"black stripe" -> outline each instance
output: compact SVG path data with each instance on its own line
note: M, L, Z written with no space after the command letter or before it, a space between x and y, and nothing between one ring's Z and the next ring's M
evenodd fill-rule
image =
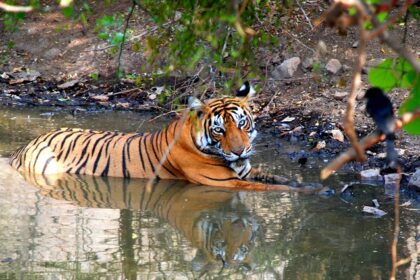
M109 156L105 167L101 174L101 176L107 176L109 171L110 159L110 158Z
M67 149L67 151L64 157L63 161L67 161L68 157L72 151L73 151L76 144L76 143L83 134L80 134L76 136L69 145Z
M122 154L122 166L123 176L127 178L130 178L130 175L128 169L127 171L125 150L123 147Z
M248 172L243 176L240 178L247 178L247 177L251 172L252 168L250 168Z
M215 181L223 181L238 180L238 178L237 177L221 178L213 178L200 174L199 175L206 178L207 179Z
M41 174L44 174L48 165L53 158L54 160L54 156L52 156L48 158L45 163Z
M44 149L48 148L48 146L44 146L43 148L39 149L38 148L38 152L33 162L33 167L32 172L36 172L35 171L36 164L41 153ZM29 167L29 172L31 172L30 168Z
M145 150L146 148L146 146L144 142L145 142L145 137L147 136L142 136L139 142L139 153L142 166L143 171L146 172L146 168L144 162L143 156L142 154L143 150L142 149L142 144Z
M150 157L149 153L148 152L148 148L147 150L146 146L145 144L145 149L144 149L148 160L150 165L153 172L154 174L155 172L155 168ZM150 134L145 137L149 137L151 136Z

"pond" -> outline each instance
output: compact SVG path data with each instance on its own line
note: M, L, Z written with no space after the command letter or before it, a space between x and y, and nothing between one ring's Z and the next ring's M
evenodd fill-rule
M162 127L169 120L161 119L151 122L152 115L129 112L76 112L55 111L50 108L18 109L0 107L0 279L196 279L388 279L391 268L390 246L394 230L394 217L393 198L385 193L383 186L358 184L354 174L339 173L325 183L337 191L347 183L356 182L352 189L353 194L344 197L339 195L326 196L268 192L238 192L194 185L181 181L160 181L146 188L146 181L71 175L55 177L23 177L8 165L7 156L17 148L42 133L58 127L81 127L101 130L146 131ZM261 134L257 142L254 163L277 174L306 181L317 181L320 168L327 163L318 159L310 158L306 166L302 167L288 157L288 153L302 148ZM399 259L415 252L420 245L419 206L403 196L400 223L401 229L398 246ZM420 279L420 266L415 259L398 269L399 279ZM362 214L363 205L372 206L372 199L377 199L387 215L380 218Z

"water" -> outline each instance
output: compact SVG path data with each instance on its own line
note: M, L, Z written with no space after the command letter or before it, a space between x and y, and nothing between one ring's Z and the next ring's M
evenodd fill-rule
M0 279L190 279L194 278L221 279L387 279L391 268L390 247L394 225L393 199L385 195L382 186L355 185L352 197L305 195L282 193L266 193L236 192L213 188L200 187L180 181L160 181L148 189L144 180L129 180L69 175L57 177L30 177L25 179L8 165L6 157L19 146L43 132L59 127L79 127L128 131L157 129L169 120L149 121L151 115L121 112L84 113L76 115L58 111L50 115L51 109L11 109L1 108L0 113L0 196ZM316 180L321 162L310 158L307 168L302 168L287 158L286 153L300 148L263 136L257 145L256 164L288 177ZM399 258L413 254L420 245L419 213L414 211L415 203L401 208L399 247ZM416 259L399 269L399 279L420 279L420 266ZM378 199L382 209L389 213L380 219L361 214L362 205L370 205L373 198ZM337 190L355 178L352 174L342 174L333 178L327 183Z

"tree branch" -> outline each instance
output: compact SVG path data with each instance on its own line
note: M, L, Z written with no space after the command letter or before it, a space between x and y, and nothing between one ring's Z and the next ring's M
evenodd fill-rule
M33 8L32 6L24 6L10 5L3 2L0 2L0 9L1 9L7 12L30 12L34 9Z
M134 0L132 1L132 5L127 16L123 34L122 40L120 45L118 57L117 74L118 78L120 78L120 74L121 60L122 53L126 38L126 34L128 27L130 19L132 15L137 4L138 3Z

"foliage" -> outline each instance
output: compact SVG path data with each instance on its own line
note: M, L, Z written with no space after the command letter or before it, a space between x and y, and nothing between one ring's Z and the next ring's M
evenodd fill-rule
M117 14L110 16L106 15L96 20L95 30L98 34L98 37L106 41L110 44L112 53L115 54L118 49L123 42L124 34L122 30L123 23L124 21L122 15Z
M270 33L268 27L280 28L282 12L290 6L292 1L259 0L255 1L230 1L216 0L212 1L168 0L132 0L131 4L137 13L146 13L150 19L157 27L146 34L144 46L137 41L131 42L131 51L137 52L143 50L158 73L168 73L176 69L192 73L203 66L209 67L214 75L213 78L222 77L226 88L230 88L246 75L248 79L258 77L259 71L254 60L255 49L264 45L276 45L278 38ZM398 87L410 90L410 96L401 107L400 113L412 111L419 108L420 84L419 75L409 63L399 57L395 59L386 59L369 72L369 82L374 86L382 87L386 92ZM116 54L124 42L131 39L133 31L128 28L129 22L130 8L127 13L115 13L97 18L94 30L100 38L108 43L111 54ZM64 15L80 22L86 26L89 17L93 15L95 6L89 5L89 1L69 1L69 5L61 9ZM385 23L390 20L392 6L386 5L380 0L367 0L366 3L376 15L376 20L380 23ZM0 20L6 30L16 30L18 22L24 19L25 13L8 13L0 11ZM407 8L411 16L419 20L420 10L415 4ZM420 120L405 128L412 133L420 133ZM30 0L26 2L42 11L41 0ZM349 16L356 16L358 12L354 7L349 7L348 12ZM364 26L368 29L374 28L370 19L365 19ZM7 4L17 4L16 0L6 0ZM316 74L320 71L315 64L312 71ZM105 4L110 5L118 1L106 0Z
M256 24L258 17L264 18L268 11L267 5L269 1L245 1L240 4L234 1L175 1L165 0L161 1L145 0L141 4L154 22L160 26L158 35L148 35L146 50L152 63L163 58L168 61L165 71L170 71L174 69L185 69L189 71L194 70L198 63L204 59L209 66L225 74L229 73L233 78L240 78L241 70L254 66L252 51L252 47L270 42L270 35L263 31L256 33L251 27Z
M400 108L400 113L412 112L413 111L420 108L420 75L408 62L401 58L392 59L388 58L370 70L368 74L368 78L371 85L378 87L387 92L397 87L398 87L410 90L410 94L408 98ZM420 119L419 119L404 127L408 132L414 134L420 134Z

